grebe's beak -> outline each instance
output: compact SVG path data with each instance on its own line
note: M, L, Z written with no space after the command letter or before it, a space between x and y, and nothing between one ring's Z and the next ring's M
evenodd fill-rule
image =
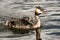
M46 8L44 11L47 12Z
M44 8L44 13L47 14L46 12L48 11L45 9Z

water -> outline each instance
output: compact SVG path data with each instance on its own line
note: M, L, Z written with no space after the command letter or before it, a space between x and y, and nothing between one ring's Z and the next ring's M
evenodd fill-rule
M22 14L24 16L34 17L34 8L35 8L35 6L40 5L42 7L47 10L47 14L42 14L40 15L41 23L43 24L41 25L42 31L41 35L42 35L43 40L59 40L60 39L60 34L59 33L60 33L60 1L48 2L46 1L44 2L44 1L39 2L39 1L36 2L36 1L35 2L32 0L32 1L28 0L28 1L26 0L26 1L23 1L23 0L17 0L17 1L16 0L0 0L0 40L37 40L35 39L35 31L34 32L26 33L26 34L15 34L11 31L7 29L7 27L3 25L6 20L9 19L10 17L14 17L15 19L16 17L18 18L18 17L22 17ZM27 2L26 1L27 1Z

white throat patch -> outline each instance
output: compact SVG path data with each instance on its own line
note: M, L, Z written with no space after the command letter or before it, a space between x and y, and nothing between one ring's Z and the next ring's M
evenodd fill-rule
M37 9L36 8L36 12L39 13L43 13L41 10Z

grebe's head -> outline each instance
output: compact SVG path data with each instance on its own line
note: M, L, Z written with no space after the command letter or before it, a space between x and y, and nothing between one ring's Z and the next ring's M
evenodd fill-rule
M47 11L39 6L36 6L35 13L35 15L38 15L44 12L45 12Z

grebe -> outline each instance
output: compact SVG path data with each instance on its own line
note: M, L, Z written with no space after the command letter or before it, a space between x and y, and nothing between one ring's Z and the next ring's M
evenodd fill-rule
M35 10L35 16L34 16L35 18L35 22L34 23L32 22L31 21L32 18L27 17L19 18L11 19L6 21L5 25L9 28L11 28L22 29L26 30L27 29L34 29L36 32L36 40L42 40L40 36L40 26L41 24L39 15L44 12L45 12L45 10L39 6L37 6Z

